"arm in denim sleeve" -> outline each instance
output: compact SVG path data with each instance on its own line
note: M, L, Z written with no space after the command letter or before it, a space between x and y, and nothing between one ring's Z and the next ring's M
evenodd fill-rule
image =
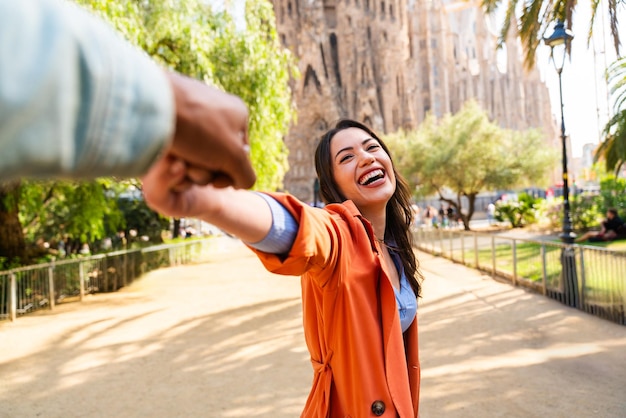
M94 177L112 175L123 177L136 176L145 172L172 137L175 123L173 93L165 72L142 51L132 46L108 25L76 5L60 0L0 0L0 180L22 177Z
M270 230L264 239L256 243L247 243L247 245L265 253L278 254L285 254L289 253L297 234L299 226L295 219L288 210L273 198L263 193L258 193L268 204L272 213L273 222Z

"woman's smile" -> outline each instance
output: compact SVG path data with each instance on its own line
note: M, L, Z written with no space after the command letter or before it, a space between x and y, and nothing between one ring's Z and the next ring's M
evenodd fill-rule
M363 186L376 186L381 184L384 180L384 176L385 174L383 170L379 168L375 168L367 172L360 177L358 183Z

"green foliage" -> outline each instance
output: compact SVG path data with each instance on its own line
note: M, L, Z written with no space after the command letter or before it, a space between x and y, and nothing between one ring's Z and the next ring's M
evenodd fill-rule
M594 158L595 161L603 160L606 165L606 169L617 174L626 162L626 110L625 106L626 102L626 58L622 58L613 63L608 70L608 76L611 94L614 101L614 114L606 125L603 131L605 138L596 151Z
M617 178L611 175L603 178L600 183L600 191L601 200L600 202L601 210L604 214L609 208L616 208L621 215L626 214L626 179L622 178Z
M572 221L572 226L575 231L586 231L599 225L603 218L603 214L599 205L599 200L597 197L576 195L570 197L570 214ZM562 210L562 204L559 208Z
M609 85L610 87L610 92L613 99L613 107L616 112L625 108L626 102L626 56L617 60L610 65L607 71Z
M241 97L250 108L250 122L251 156L258 178L255 188L264 190L280 188L287 169L287 149L284 143L284 138L291 122L295 116L291 93L288 83L291 77L298 77L294 59L289 50L281 46L276 31L274 13L271 3L265 0L247 0L246 5L246 32L242 34L232 34L216 38L215 45L210 54L211 61L220 64L214 66L215 75L223 88Z
M151 210L147 205L143 199L123 198L118 199L118 205L121 211L124 215L126 231L135 230L138 236L148 236L150 244L163 242L161 231L169 229L169 219ZM108 235L113 236L115 231Z
M17 193L12 193L8 192L9 188L15 187L18 189L22 187L21 182L10 184L0 184L1 189L2 187L2 192L0 195L0 211L5 212L9 212L13 211L18 204L18 200L16 197Z
M109 179L100 179L89 182L79 182L61 181L57 182L43 181L25 181L21 190L20 203L20 221L24 229L26 238L32 242L40 238L46 241L58 241L66 237L82 242L91 242L105 237L108 230L115 229L122 224L123 220L114 200L108 197L115 192L108 187Z
M4 271L19 267L20 267L20 265L19 260L15 259L10 259L6 257L0 257L0 271Z
M537 208L541 198L535 198L525 193L521 193L518 197L517 201L512 200L504 202L497 202L496 205L495 218L499 221L508 221L513 228L519 228L536 222L537 216Z
M283 140L295 115L289 81L292 76L297 76L297 68L290 52L280 44L274 24L275 20L272 5L266 0L246 0L246 29L239 30L229 13L214 12L208 3L200 0L152 0L148 2L128 0L76 0L107 19L132 42L142 48L156 60L172 69L221 88L242 98L250 110L249 134L251 145L251 158L258 177L255 189L274 190L282 186L282 180L287 170L287 149Z
M561 229L562 223L562 198L555 199L543 199L537 204L536 209L538 224L544 229L554 231Z
M601 189L599 196L577 195L570 195L570 215L573 229L577 231L585 231L598 228L605 217L608 209L614 207L623 215L626 209L626 180L622 179L617 179L613 176L607 176L602 180L600 185ZM563 216L563 198L558 198L550 201L546 200L540 206L539 213L545 224L551 229L557 230L562 228Z
M27 240L33 242L39 240L51 243L52 248L56 249L58 241L63 240L73 243L73 250L78 252L81 243L88 243L92 250L96 250L103 239L115 237L119 231L135 230L139 236L147 235L152 243L162 243L161 231L169 226L169 220L148 208L137 190L134 180L115 181L109 178L103 178L90 182L74 182L26 181L21 189L20 204L20 221L23 226Z
M469 100L456 115L447 115L439 121L430 114L416 131L395 133L387 138L394 155L399 156L397 166L410 182L426 194L437 193L442 197L445 189L451 190L457 197L456 202L447 202L456 204L457 210L461 205L461 197L467 198L470 203L469 219L473 213L473 203L477 194L483 191L506 189L528 185L545 183L547 168L552 167L557 158L556 151L547 147L540 133L533 130L521 132L502 129L488 119L486 112L482 110L476 102Z

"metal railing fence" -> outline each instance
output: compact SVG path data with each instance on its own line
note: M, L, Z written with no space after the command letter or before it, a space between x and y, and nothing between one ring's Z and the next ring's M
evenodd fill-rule
M86 294L115 291L130 284L144 273L163 267L208 261L223 241L222 238L208 238L173 244L166 244L138 249L124 250L91 256L57 261L51 263L28 266L0 272L0 320L7 319L14 320L19 316L42 309L53 309L56 304L82 300Z
M417 229L414 234L416 248L432 253L509 280L512 284L526 287L589 313L626 326L626 252L579 245L567 246L561 243L499 236L494 234L450 229ZM56 304L82 300L86 294L115 291L130 284L144 273L164 267L190 263L210 261L229 238L214 238L121 251L19 268L0 272L0 320L7 319L13 320L22 315L42 309L53 309ZM570 250L575 263L575 292L568 292L563 273L563 253Z
M509 280L514 285L524 286L551 298L599 317L621 324L626 326L626 251L617 251L582 245L568 245L556 242L516 238L481 232L447 229L415 229L414 238L416 248ZM568 262L575 264L568 273L564 275L564 266Z

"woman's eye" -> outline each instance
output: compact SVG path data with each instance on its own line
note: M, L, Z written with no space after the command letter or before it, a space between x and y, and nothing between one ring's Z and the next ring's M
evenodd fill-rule
M341 156L340 162L344 162L351 158L353 156L348 154L347 154L342 157Z
M380 147L378 146L380 145L375 144L371 144L373 145L368 146L367 150L369 151L374 150Z

